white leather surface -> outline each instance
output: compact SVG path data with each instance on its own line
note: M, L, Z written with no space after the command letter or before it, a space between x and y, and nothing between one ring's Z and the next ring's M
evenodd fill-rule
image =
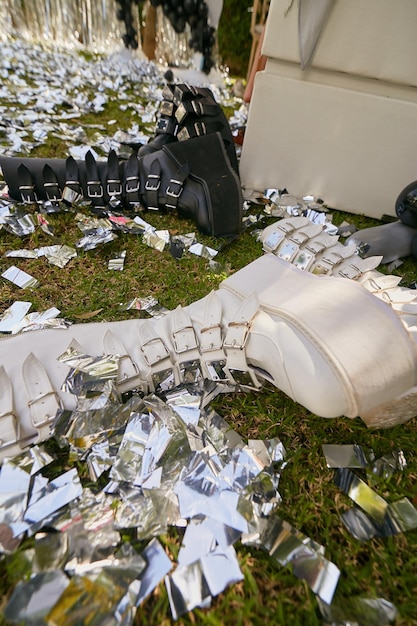
M417 19L417 2L413 0L334 0L334 5L323 28L311 65L315 68L339 72L406 85L417 86L417 39L416 35ZM290 0L272 0L270 7L262 52L267 56L293 63L300 64L300 58L298 40L298 0L293 1L291 9L286 13Z
M243 186L248 189L285 188L292 194L301 197L311 194L322 198L328 206L339 210L366 215L380 219L383 214L395 215L395 201L404 187L417 178L417 103L337 86L293 78L270 72L266 71L257 73L253 96L251 101L240 163L240 173Z
M241 360L270 373L271 381L280 389L312 412L325 417L347 416L354 417L396 397L413 387L416 381L417 355L414 342L391 307L368 292L358 284L347 279L315 276L301 271L269 253L261 257L224 281L216 294L222 310L223 337L229 324L242 314L242 320L253 320ZM42 363L53 386L59 392L65 408L74 409L73 397L59 390L70 368L56 360L74 340L85 349L86 355L102 356L104 336L110 331L122 342L144 379L152 372L141 350L140 331L148 325L148 336L160 337L168 348L172 361L179 358L174 355L172 314L157 320L133 320L109 323L91 323L74 325L67 330L49 330L34 331L0 340L0 360L13 386L15 410L22 427L22 438L37 435L31 426L22 369L23 364L31 352ZM198 339L207 319L207 300L203 298L185 309L192 320ZM262 310L254 315L253 304L258 300ZM245 329L237 325L239 334Z
M379 219L385 214L395 216L395 200L405 186L417 179L417 38L415 34L417 23L417 2L413 0L336 0L323 29L310 66L303 71L300 66L298 23L298 3L294 0L288 12L289 0L272 0L268 17L262 53L267 56L266 69L256 75L240 162L240 174L244 188L262 190L272 187L285 188L292 194L300 197L311 194L321 197L330 207Z
M268 313L277 325L268 323L268 329L261 331L256 319L253 331L263 335L264 340L258 344L251 333L247 348L247 359L252 362L252 355L256 354L259 364L267 370L274 369L274 356L281 353L286 375L291 384L292 393L281 387L288 394L313 412L325 417L334 417L339 414L354 417L395 397L415 385L417 368L417 351L400 320L390 307L365 290L357 282L346 279L322 276L318 277L301 271L272 255L266 255L225 281L222 287L246 297L255 283L261 308ZM275 377L280 381L280 367L276 356Z

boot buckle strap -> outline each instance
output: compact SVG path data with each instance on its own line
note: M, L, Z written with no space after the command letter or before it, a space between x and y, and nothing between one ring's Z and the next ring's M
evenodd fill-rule
M192 326L187 326L172 332L175 346L175 349L178 354L192 350L198 349L198 345L194 329Z
M34 192L34 187L30 185L23 185L18 187L21 194L22 200L23 203L28 204L37 203L38 199L35 190Z
M353 263L352 263L345 267L344 267L338 271L338 275L342 276L343 278L347 278L353 280L357 278L362 274L362 270Z
M156 191L159 189L161 182L160 176L157 174L149 174L147 180L145 184L145 189L148 191Z
M356 257L352 246L346 246L339 244L336 246L332 246L318 261L316 265L313 269L313 273L318 274L328 273L334 269L338 265L348 259L353 257L352 262Z
M122 188L121 181L116 179L110 179L108 180L107 181L107 194L110 196L117 196L122 194Z
M19 424L16 415L11 411L0 414L1 430L2 434L0 438L0 448L5 447L9 445L17 443L19 440Z
M161 338L155 337L142 344L141 349L144 355L146 361L149 366L152 366L166 359L170 356L169 352Z
M130 381L137 378L139 375L139 370L135 362L131 358L128 354L123 354L119 356L118 377L116 381L116 385Z
M183 190L183 181L182 181L175 179L171 179L167 188L166 191L167 196L173 197L174 198L178 198L181 194Z
M44 426L50 422L55 415L57 410L63 407L58 395L54 390L49 390L44 393L40 395L35 398L28 400L27 403L30 409L35 408L38 402L45 403L45 400L51 398L55 410L51 413L45 413L44 417L40 418L36 415L36 411L31 411L32 421L33 427L38 428ZM52 403L49 405L52 406Z
M129 193L133 193L138 191L140 187L140 182L138 177L136 176L131 176L126 178L126 192Z
M227 382L228 378L224 368L225 368L226 362L224 359L214 360L206 361L205 364L209 380L216 382Z
M87 181L87 193L89 198L102 198L104 194L103 186L102 186L101 182L97 180L98 181Z
M175 209L177 208L177 201L181 194L183 190L183 182L179 180L175 179L171 179L169 184L166 190L166 196L173 199L172 202L166 202L166 208Z
M243 348L233 347L235 348L225 350L227 360L223 370L229 380L246 390L258 390L262 385L257 378L253 370L251 370L247 363L245 351Z
M184 97L197 97L199 94L198 90L194 86L183 83L185 84L175 86L173 97L173 101L176 106L179 106L182 101Z
M277 249L281 246L287 235L294 231L296 227L296 223L289 220L283 220L277 224L275 229L270 232L266 238L263 243L263 247L265 251L270 252L276 253Z
M326 249L326 245L324 241L316 241L312 240L307 243L306 242L305 249L308 250L311 254L316 255L322 252Z
M217 350L221 349L223 345L222 334L222 328L221 324L215 324L210 326L202 328L200 332L201 334L200 349L202 353L210 351Z
M62 199L62 194L56 182L44 182L43 185L44 185L45 193L49 201L58 201ZM53 189L53 193L51 193L52 188Z
M77 193L81 193L81 188L80 184L78 180L67 179L65 183L65 187L69 187L72 190L76 191ZM76 189L73 188L76 187Z
M223 343L223 347L226 351L229 349L236 349L243 350L246 344L249 334L251 323L247 321L233 321L229 323L227 332Z
M193 124L191 124L189 128L185 126L177 133L177 137L179 141L189 140L190 138L202 136L207 134L207 128L205 122L196 122Z

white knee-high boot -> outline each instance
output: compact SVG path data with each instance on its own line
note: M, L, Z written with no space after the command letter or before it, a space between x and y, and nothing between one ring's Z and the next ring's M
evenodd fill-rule
M61 388L70 369L66 362L56 360L72 346L72 350L94 356L116 355L118 365L116 387L121 393L135 388L145 394L158 390L158 385L175 386L187 381L206 379L248 390L259 389L266 380L314 413L323 417L360 416L369 424L381 426L399 423L417 414L416 376L417 370L417 350L409 324L404 324L396 309L356 281L330 276L319 276L303 271L272 254L266 254L225 280L218 290L185 308L179 307L160 319L72 325L66 330L40 330L0 339L0 459L18 454L26 445L46 439L58 407L75 409L76 397Z

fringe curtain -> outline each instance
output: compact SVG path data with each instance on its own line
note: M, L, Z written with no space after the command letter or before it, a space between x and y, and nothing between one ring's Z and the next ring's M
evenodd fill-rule
M116 16L118 5L115 0L0 0L0 40L4 41L11 37L16 37L35 41L56 42L61 46L82 47L92 51L102 51L123 46L122 38L124 31L124 23L119 21ZM139 13L136 17L139 27Z

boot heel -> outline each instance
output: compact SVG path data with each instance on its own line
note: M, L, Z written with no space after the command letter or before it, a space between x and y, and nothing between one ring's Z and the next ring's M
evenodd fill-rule
M415 386L392 401L384 404L360 416L363 422L370 428L389 428L406 422L417 415L417 387Z

